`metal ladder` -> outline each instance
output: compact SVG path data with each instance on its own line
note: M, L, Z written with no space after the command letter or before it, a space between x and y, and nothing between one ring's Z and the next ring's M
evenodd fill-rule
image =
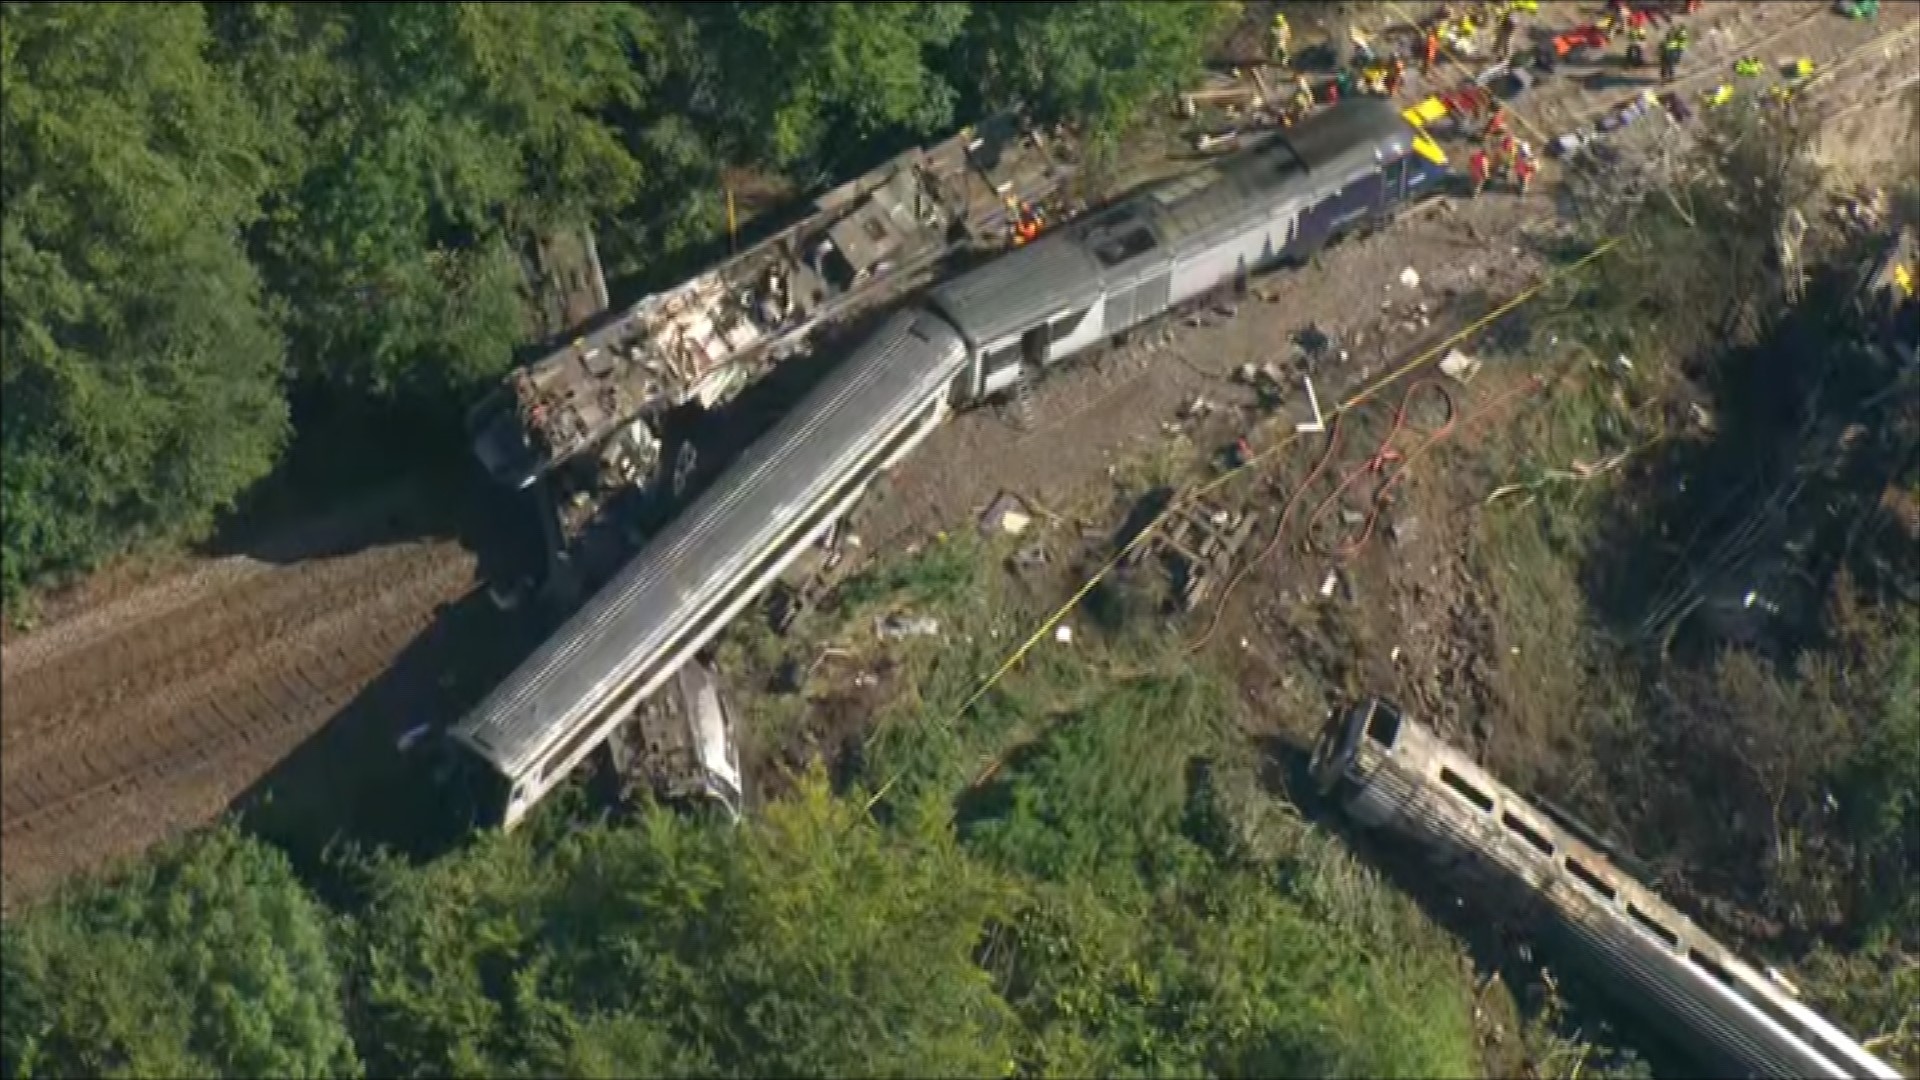
M1036 425L1036 416L1033 398L1034 392L1033 387L1038 375L1037 371L1031 364L1023 363L1018 367L1018 374L1013 386L1008 418L1015 429L1023 433L1032 431Z

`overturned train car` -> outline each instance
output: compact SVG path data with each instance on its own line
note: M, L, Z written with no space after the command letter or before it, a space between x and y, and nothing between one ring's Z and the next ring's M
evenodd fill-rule
M1312 772L1318 787L1360 825L1401 835L1419 845L1449 874L1486 885L1488 895L1516 901L1552 948L1594 974L1623 1001L1719 1075L1762 1077L1899 1077L1898 1073L1798 1000L1797 990L1770 969L1758 971L1735 956L1637 880L1569 819L1518 796L1390 703L1373 698L1331 722L1314 753Z

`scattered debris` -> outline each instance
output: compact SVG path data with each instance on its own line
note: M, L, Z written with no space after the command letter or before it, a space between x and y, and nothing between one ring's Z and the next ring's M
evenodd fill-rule
M1339 583L1340 577L1337 571L1329 571L1322 584L1320 591L1321 598L1331 598Z
M1410 289L1415 289L1419 288L1421 277L1413 267L1407 267L1400 273L1399 280L1402 285Z
M1011 557L1011 564L1016 571L1027 571L1046 566L1051 560L1044 544L1036 542L1023 547Z
M991 503L981 519L981 530L989 534L998 532L1010 535L1020 535L1032 522L1032 516L1026 503L1018 496L1004 491ZM857 543L857 538L850 538L850 542Z
M1054 640L1059 643L1064 644L1071 644L1073 639L1073 631L1071 626L1063 624L1056 628L1054 634Z
M1310 377L1303 377L1313 415L1313 421L1295 424L1296 433L1307 434L1315 434L1325 431L1324 417L1320 408L1312 382Z
M1216 405L1203 396L1196 395L1185 403L1179 411L1178 418L1182 420L1196 420L1205 418L1213 413Z
M889 615L875 618L875 634L881 641L896 641L909 638L938 636L940 629L939 620L929 616L916 616Z
M1167 565L1174 589L1182 608L1191 609L1206 600L1215 582L1228 575L1233 562L1251 534L1254 522L1252 515L1205 503L1183 507L1173 512L1152 543L1144 545L1127 557L1128 566L1138 565L1150 551L1159 553Z
M406 753L428 736L432 730L432 722L424 722L404 732L397 741L397 750L401 753Z
M1307 357L1316 357L1334 348L1335 344L1333 338L1315 324L1310 324L1295 333L1292 341Z
M1634 369L1632 361L1624 354L1618 354L1615 359L1615 363L1624 369L1630 371Z
M1239 143L1240 133L1236 128L1218 133L1202 133L1196 139L1195 144L1197 152L1204 154L1225 152L1234 149Z
M1450 350L1438 365L1441 372L1450 378L1464 385L1471 381L1482 367L1482 360L1465 354L1456 348Z

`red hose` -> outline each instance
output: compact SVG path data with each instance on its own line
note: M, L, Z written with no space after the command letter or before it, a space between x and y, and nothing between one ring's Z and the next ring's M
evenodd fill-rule
M1386 493L1405 476L1411 463L1464 425L1473 423L1518 396L1535 392L1545 387L1545 381L1535 374L1522 385L1498 395L1461 417L1447 388L1434 378L1423 379L1407 387L1388 432L1368 459L1347 473L1333 491L1323 498L1307 524L1308 537L1321 517L1336 504L1340 494L1362 477L1373 473L1384 477L1374 490L1368 515L1360 534L1337 545L1331 553L1343 561L1362 551L1373 536L1381 510L1387 505ZM1339 447L1344 413L1335 415L1328 430L1325 448L1312 469L1288 498L1268 544L1251 560L1241 566L1223 587L1206 631L1187 646L1192 653L1205 646L1217 628L1231 594L1245 576L1271 556L1287 535L1287 525L1301 498L1328 466ZM1395 439L1405 427L1410 404L1418 391L1430 385L1446 407L1446 420L1404 453L1392 447Z

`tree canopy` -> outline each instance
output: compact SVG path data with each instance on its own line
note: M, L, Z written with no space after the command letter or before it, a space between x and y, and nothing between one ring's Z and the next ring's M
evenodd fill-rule
M120 878L83 887L23 918L7 921L0 936L4 997L0 1002L0 1071L9 1076L345 1076L361 1071L344 1022L341 986L330 951L330 919L294 876L285 855L223 827L157 853Z
M259 217L259 200L272 179L265 129L235 79L209 59L209 31L197 5L6 5L0 24L0 284L0 398L4 398L4 473L0 473L4 582L9 593L52 575L78 570L130 544L202 530L239 491L267 472L289 433L281 382L286 347L238 238Z

